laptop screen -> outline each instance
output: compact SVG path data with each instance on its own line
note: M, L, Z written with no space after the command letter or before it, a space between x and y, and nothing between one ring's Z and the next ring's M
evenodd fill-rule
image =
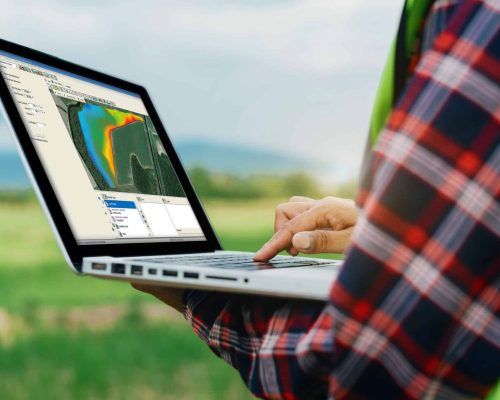
M83 245L130 243L138 243L146 241L206 241L203 232L143 102L139 95L20 57L0 51L0 69L23 120L32 141L78 244Z

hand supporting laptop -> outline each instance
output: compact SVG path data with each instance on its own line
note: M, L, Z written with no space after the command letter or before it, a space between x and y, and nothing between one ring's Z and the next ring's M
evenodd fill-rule
M348 247L357 219L357 211L354 201L335 197L329 197L319 200L294 195L288 202L277 205L275 212L274 236L255 254L254 260L259 261L267 261L284 250L295 257L300 252L308 254L329 253L344 253ZM182 311L184 290L158 286L131 284L136 289L151 294L178 311Z

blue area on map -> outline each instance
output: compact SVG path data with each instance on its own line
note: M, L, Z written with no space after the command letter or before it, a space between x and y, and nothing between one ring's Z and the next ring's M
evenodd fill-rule
M82 109L78 113L78 117L88 152L92 161L99 171L106 182L112 189L116 186L109 174L108 168L105 164L107 160L103 157L99 155L99 145L95 141L96 139L92 133L93 126L91 122L101 119L106 118L106 112L102 107L87 102ZM103 141L102 137L100 140Z

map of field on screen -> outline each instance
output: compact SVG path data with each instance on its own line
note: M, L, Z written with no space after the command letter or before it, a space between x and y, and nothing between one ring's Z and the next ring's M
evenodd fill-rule
M88 174L92 184L96 190L123 192L180 197L186 196L169 161L165 150L151 121L150 117L112 107L90 102L83 103L54 95L54 99Z

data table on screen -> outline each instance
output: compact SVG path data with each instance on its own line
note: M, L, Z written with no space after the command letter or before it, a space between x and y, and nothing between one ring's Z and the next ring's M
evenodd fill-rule
M140 203L140 207L145 217L154 236L164 237L177 236L178 234L176 227L174 225L165 205L161 203Z

